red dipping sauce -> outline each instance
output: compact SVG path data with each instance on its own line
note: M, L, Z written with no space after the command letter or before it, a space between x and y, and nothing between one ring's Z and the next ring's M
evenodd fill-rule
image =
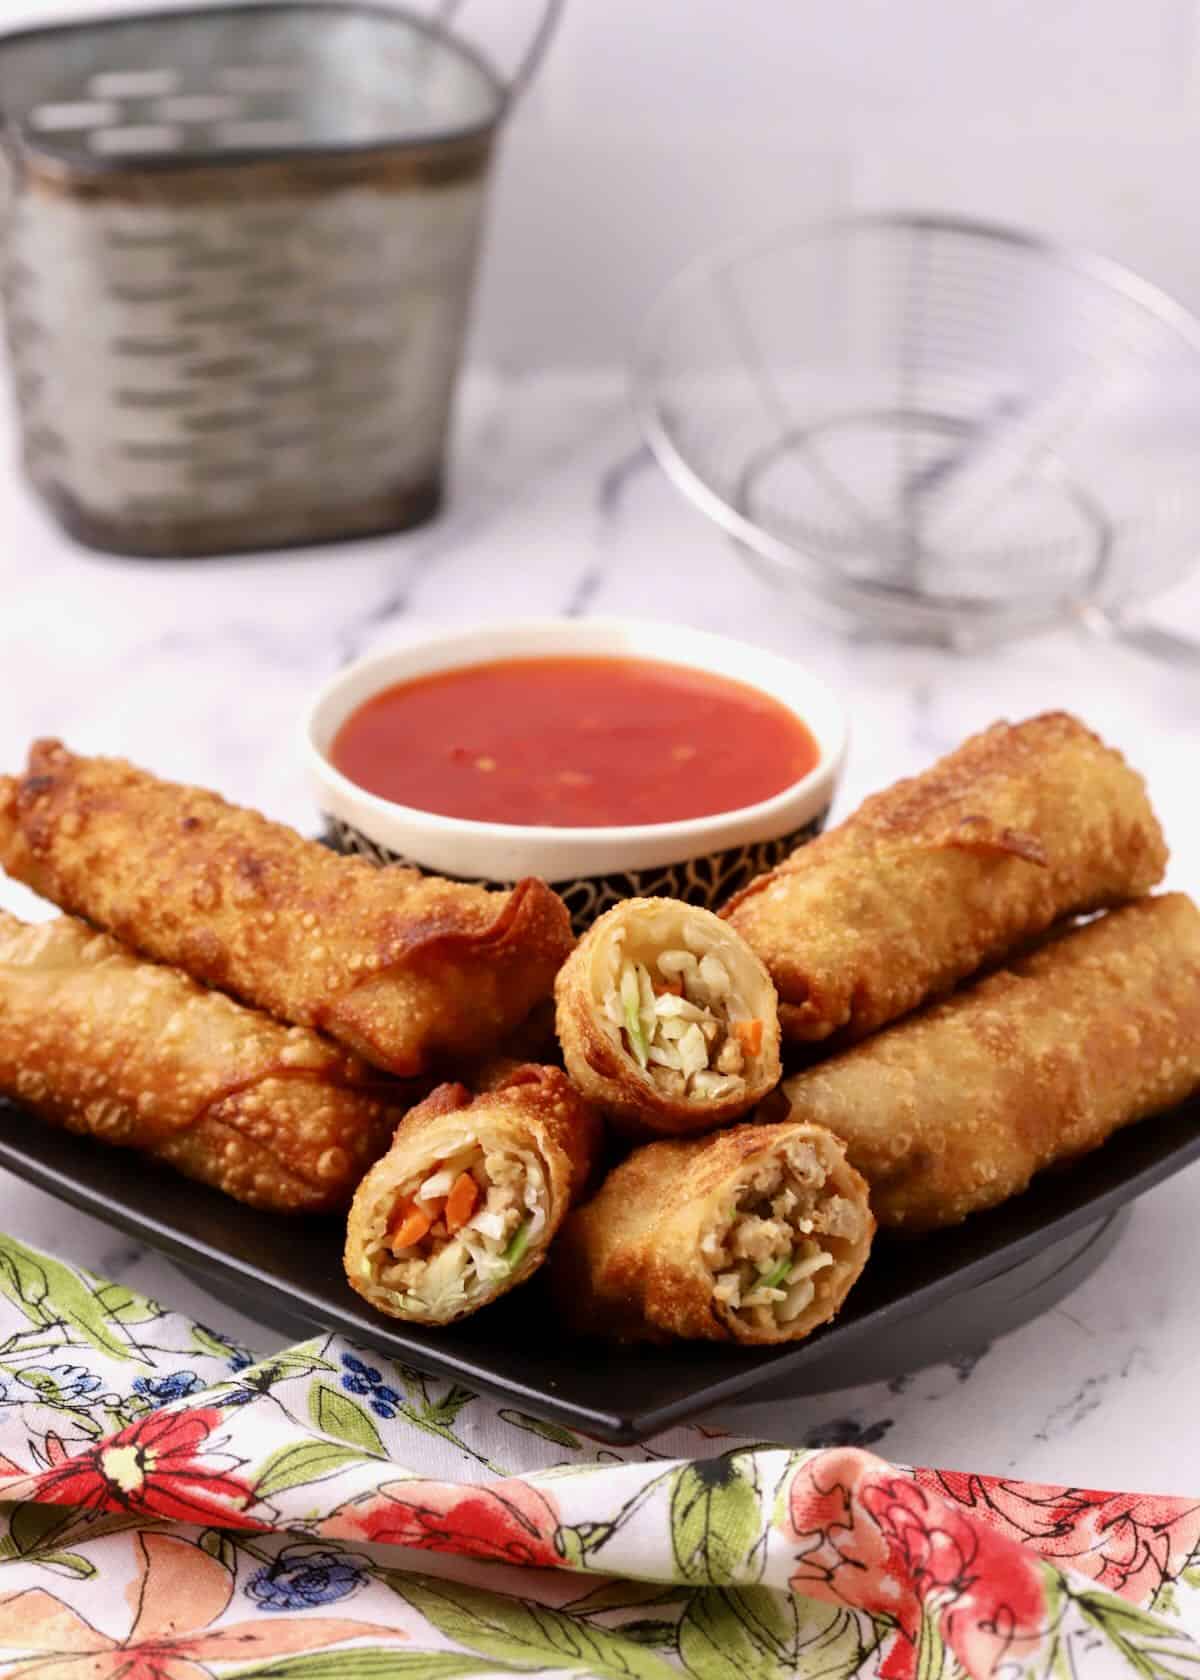
M332 744L331 763L350 780L380 798L437 814L492 823L575 828L665 823L714 815L754 804L781 792L815 767L820 751L806 726L782 704L748 685L698 669L640 658L563 656L508 659L442 671L388 688L363 703L343 724Z

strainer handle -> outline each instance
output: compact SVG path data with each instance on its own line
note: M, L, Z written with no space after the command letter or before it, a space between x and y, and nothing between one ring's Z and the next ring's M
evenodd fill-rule
M1095 606L1088 606L1081 613L1082 623L1089 632L1111 642L1115 642L1161 662L1200 673L1200 642L1148 624L1129 621L1118 615Z
M536 73L544 57L565 6L565 0L546 0L541 17L523 57L508 79L506 86L506 110L520 97ZM449 33L465 0L441 0L434 13L439 27Z

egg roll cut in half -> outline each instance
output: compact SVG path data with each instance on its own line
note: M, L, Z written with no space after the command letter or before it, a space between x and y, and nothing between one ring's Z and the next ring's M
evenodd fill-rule
M474 1094L461 1084L443 1084L403 1119L389 1149L360 1184L350 1214L344 1260L348 1281L369 1303L390 1316L420 1323L446 1324L469 1315L528 1279L539 1267L571 1204L579 1198L601 1146L600 1119L558 1068L527 1065L499 1071Z
M899 1017L1068 916L1142 896L1162 877L1168 852L1140 776L1076 718L1053 712L1017 724L997 723L921 774L870 798L844 823L807 845L736 895L721 912L764 960L779 993L782 1030L788 1041L852 1041Z
M628 1130L657 1135L705 1131L741 1116L775 1085L781 1075L776 992L761 961L730 927L713 914L675 899L628 899L598 919L563 966L556 983L557 1027L567 1069L578 1088Z
M346 1209L363 1172L384 1149L411 1093L308 1029L288 1027L203 988L178 971L140 960L117 942L68 917L31 927L0 911L0 1091L55 1126L144 1152L259 1209L311 1213Z
M765 1345L799 1340L835 1316L866 1262L875 1228L863 1179L848 1165L841 1142L818 1126L794 1124L737 1126L710 1137L659 1141L639 1147L607 1177L597 1195L568 1220L551 1257L550 1278L562 1316L576 1332L631 1341L663 1341L678 1338Z
M1037 950L937 1005L787 1082L766 1107L772 1114L780 1098L790 1102L790 1118L827 1126L845 1141L849 1159L870 1183L872 1205L881 1225L916 1231L954 1224L1023 1190L1039 1170L1095 1149L1119 1129L1179 1102L1200 1087L1200 912L1184 894L1142 900L1047 941Z
M67 911L82 915L154 959L169 963L286 1021L324 1030L378 1066L399 1075L416 1075L449 1055L486 1054L547 995L572 942L567 909L544 882L528 878L506 894L342 856L254 812L232 806L211 792L167 783L120 760L76 757L55 741L36 742L22 780L0 784L0 865Z

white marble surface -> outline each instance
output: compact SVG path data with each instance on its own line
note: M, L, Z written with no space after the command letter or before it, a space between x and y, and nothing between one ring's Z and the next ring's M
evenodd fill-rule
M1174 850L1171 884L1200 891L1200 815L1195 786L1200 677L1170 671L1064 631L969 660L926 650L848 644L808 625L796 607L751 577L721 537L683 503L640 449L619 378L590 376L473 381L462 409L455 494L441 522L408 536L294 556L181 564L125 562L84 555L64 540L11 473L0 480L0 766L16 766L31 736L56 732L81 749L115 751L182 778L197 780L305 827L315 819L295 753L296 720L314 684L348 657L425 625L527 614L639 613L735 633L805 661L845 690L855 729L840 811L894 775L916 769L992 718L1068 704L1123 747L1148 775ZM1200 1445L1193 1403L1200 1381L1200 1333L1193 1268L1200 1272L1200 1166L1144 1197L1119 1248L1067 1303L968 1362L930 1369L909 1380L799 1401L773 1411L768 1432L798 1441L860 1440L899 1460L1106 1487L1185 1493L1200 1490ZM232 1313L158 1257L0 1173L0 1225L18 1235L149 1291L269 1350L280 1338ZM1165 621L1200 632L1200 587L1178 593L1162 611ZM27 915L39 909L19 888L0 884L0 903Z

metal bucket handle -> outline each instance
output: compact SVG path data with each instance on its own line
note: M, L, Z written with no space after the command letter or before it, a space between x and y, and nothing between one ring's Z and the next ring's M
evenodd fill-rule
M505 112L509 109L526 89L543 60L564 8L566 0L545 0L543 12L524 55L505 84ZM434 13L438 29L449 35L455 34L454 25L465 0L441 0Z

